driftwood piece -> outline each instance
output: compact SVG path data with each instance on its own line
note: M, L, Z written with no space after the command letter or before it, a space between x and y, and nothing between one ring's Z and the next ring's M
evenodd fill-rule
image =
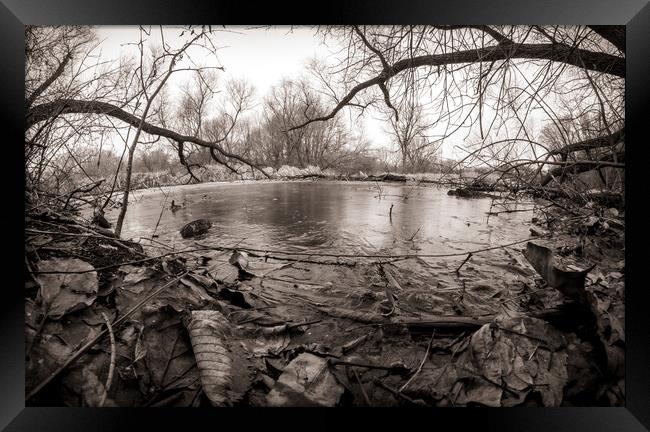
M497 317L496 313L477 317L465 316L430 316L425 319L416 321L411 320L407 321L398 321L382 325L406 325L408 329L411 333L426 333L431 334L432 331L451 332L455 332L471 330L475 330L486 324L493 322ZM527 314L532 317L545 320L551 323L564 326L567 322L573 322L575 309L573 303L568 303L564 306L559 308L551 308L538 312Z
M457 196L463 198L483 198L490 197L490 195L470 188L459 188L457 189L452 189L448 191L448 195L453 196Z
M386 181L405 182L407 181L406 176L402 175L398 175L389 173L384 173L386 174L378 175L372 175L365 178L364 180L369 181Z
M593 267L580 271L565 270L556 263L552 251L548 248L528 241L524 255L526 258L549 286L556 289L566 296L577 300L583 302L585 301L585 280L588 273Z

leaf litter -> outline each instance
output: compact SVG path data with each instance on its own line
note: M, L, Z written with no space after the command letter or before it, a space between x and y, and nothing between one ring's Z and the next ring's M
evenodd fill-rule
M517 406L552 406L624 402L624 385L620 376L624 359L624 265L619 262L593 270L588 261L566 263L563 246L531 241L520 255L496 251L488 257L472 256L472 263L455 272L457 265L442 265L419 259L407 266L402 262L364 265L279 264L235 250L223 267L215 256L203 256L197 266L177 256L142 261L141 246L126 241L105 239L96 244L50 235L34 237L31 245L40 255L31 256L40 286L35 294L26 298L26 388L29 405L49 404L75 406L332 406L348 405ZM568 328L562 320L563 306L582 302L593 312L594 322ZM114 325L115 344L103 337L80 354L79 350L108 330L103 315ZM122 265L106 268L106 246L113 246ZM587 338L585 327L595 328L599 338ZM599 361L598 350L605 350L606 365ZM349 288L339 289L342 280L355 282ZM75 354L77 359L59 371Z

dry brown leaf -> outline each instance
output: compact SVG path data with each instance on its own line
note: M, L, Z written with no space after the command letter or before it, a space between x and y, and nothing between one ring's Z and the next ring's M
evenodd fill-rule
M227 341L230 340L230 324L220 312L211 310L192 311L190 322L187 327L199 371L204 392L215 406L231 406L233 402L230 391L233 386L233 359L229 345Z
M271 406L335 406L345 390L328 369L327 361L312 354L304 353L294 359L286 368L275 384L272 390L267 396L267 403Z
M39 263L39 271L44 272L58 271L69 272L87 272L83 273L41 274L37 277L41 285L40 296L47 315L53 319L59 319L66 314L89 306L96 300L98 288L97 272L87 270L94 270L94 267L84 261L74 258L52 258Z

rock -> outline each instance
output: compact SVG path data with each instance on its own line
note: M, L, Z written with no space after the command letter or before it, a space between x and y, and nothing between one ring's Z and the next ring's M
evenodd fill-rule
M180 231L180 233L183 238L187 238L192 237L206 233L212 224L209 220L205 219L199 219L189 223L183 227Z
M291 362L286 368L267 397L268 406L335 406L345 390L337 381L333 374L329 371L327 361L310 353L302 353Z

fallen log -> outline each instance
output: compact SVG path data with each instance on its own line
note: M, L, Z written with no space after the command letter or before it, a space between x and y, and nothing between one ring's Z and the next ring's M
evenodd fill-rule
M287 179L298 179L317 178L326 179L330 178L327 175L318 173L313 173L309 174L304 174L289 176L284 177Z
M497 198L493 195L481 191L484 189L478 189L470 187L459 187L461 188L453 189L449 190L447 194L451 196L457 196L463 198Z
M407 181L406 177L407 176L388 173L376 176L373 175L366 177L366 180L371 181L388 181L405 182Z
M579 160L574 162L570 162L565 165L552 169L541 179L541 186L545 186L557 177L560 177L567 174L574 175L593 170L602 167L610 166L624 169L624 164L617 161L625 161L625 152L621 151L614 154L604 156L603 158L597 161L585 160Z
M430 334L434 331L444 333L452 333L464 331L473 331L478 329L484 325L492 322L500 315L494 314L489 314L475 317L469 316L444 315L442 316L429 316L421 320L401 320L377 322L364 321L368 323L366 326L359 326L354 328L373 326L385 327L390 326L406 326L409 332L414 333L425 333ZM563 306L530 313L527 316L544 320L559 328L569 328L579 322L576 317L585 310L576 302L567 302ZM356 321L365 322L360 320Z
M612 375L622 380L624 369L624 350L625 344L623 328L620 323L613 325L612 321L616 318L609 311L612 302L617 300L611 298L606 302L601 302L595 293L586 289L585 284L586 274L594 268L595 264L580 271L566 271L556 262L554 253L550 249L528 242L525 256L541 276L545 279L549 286L556 289L564 295L574 299L581 306L582 312L587 314L581 318L574 317L574 321L595 327L598 338L607 357L608 366Z

